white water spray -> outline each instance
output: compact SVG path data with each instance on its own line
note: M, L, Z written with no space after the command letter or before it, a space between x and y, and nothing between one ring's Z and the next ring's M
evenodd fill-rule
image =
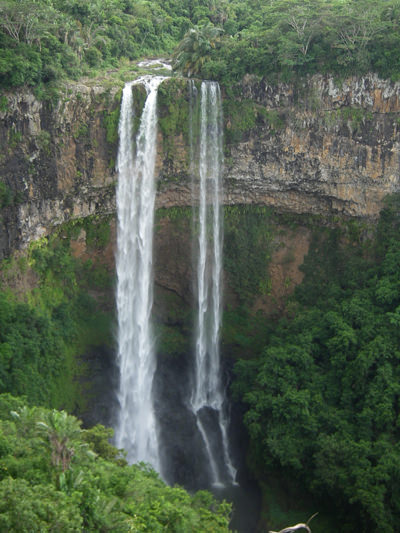
M116 429L116 445L126 450L129 463L143 461L149 463L160 473L160 462L156 420L154 410L152 390L154 373L156 367L151 320L151 312L153 301L153 260L152 256L155 194L155 182L154 178L156 150L157 122L157 96L158 86L166 78L159 76L142 78L126 85L123 92L119 129L119 148L117 164L118 177L117 198L118 229L117 242L118 250L116 259L117 267L118 357L120 373L119 398L120 407L118 423ZM133 138L133 107L132 88L133 84L144 84L147 95L136 139Z
M214 82L203 82L201 88L199 177L198 248L197 269L197 298L198 302L197 331L195 355L195 378L194 387L190 401L193 412L196 416L197 425L202 436L209 462L213 485L220 485L234 482L236 473L230 458L227 433L228 421L225 411L225 399L221 381L219 338L221 323L221 313L222 255L223 239L221 213L222 182L221 178L223 158L222 145L222 115L219 85ZM220 442L210 431L210 424L206 423L212 412L216 415Z

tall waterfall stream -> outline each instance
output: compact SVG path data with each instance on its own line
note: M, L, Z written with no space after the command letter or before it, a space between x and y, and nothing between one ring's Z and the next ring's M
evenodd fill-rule
M199 190L197 267L197 313L195 359L195 378L190 403L208 455L211 478L213 485L222 485L234 482L236 473L230 457L228 439L228 421L225 410L225 400L222 387L220 363L219 335L221 326L222 276L222 250L223 236L221 215L222 173L223 154L222 149L222 116L219 86L216 82L203 82L201 86L200 124ZM209 423L215 413L217 424Z
M118 225L117 242L117 302L118 324L118 359L120 370L119 400L120 406L119 418L116 430L116 445L126 450L128 461L133 462L143 461L151 464L157 471L161 472L159 453L158 433L152 394L153 379L156 366L151 318L153 299L153 247L155 188L154 172L155 168L157 121L157 90L164 77L146 77L133 83L143 83L148 93L135 142L133 138L133 118L132 83L128 83L124 88L121 108L119 130L120 141L117 164L118 175L117 202Z
M169 484L179 483L190 489L213 488L217 491L235 490L236 469L231 458L228 435L228 419L220 361L219 339L222 309L222 249L223 245L222 214L222 116L219 86L213 82L202 82L199 100L195 86L191 82L190 106L198 106L199 119L197 137L193 132L194 123L190 123L193 184L193 250L195 279L193 300L196 307L194 328L193 353L188 355L189 366L185 379L173 391L170 385L174 370L169 367L160 370L156 357L156 344L152 324L153 286L153 244L156 185L155 162L157 147L157 100L158 88L165 78L161 76L146 76L125 85L121 106L119 129L117 208L118 223L117 238L117 282L116 299L118 318L118 347L119 385L118 396L119 408L115 431L115 445L126 450L128 462L148 462ZM134 122L132 86L141 83L148 93L140 119L138 133L134 135ZM170 376L168 384L164 378L166 372ZM197 147L193 148L195 136Z

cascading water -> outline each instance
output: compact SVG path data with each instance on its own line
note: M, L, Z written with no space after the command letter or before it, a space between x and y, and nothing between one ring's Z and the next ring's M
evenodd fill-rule
M165 78L158 76L142 78L126 85L123 92L119 128L119 148L117 164L118 178L117 198L118 232L117 238L118 248L116 260L117 266L118 358L120 373L120 381L118 397L120 407L116 433L116 446L126 449L128 462L143 461L149 463L160 473L160 463L157 425L154 410L152 390L154 373L156 366L151 320L151 312L153 301L153 261L152 257L155 193L154 173L155 167L157 124L157 88ZM144 84L147 95L136 139L133 138L133 105L132 88L133 84Z
M195 353L194 386L190 400L192 411L196 417L197 426L204 442L209 462L212 485L232 484L235 479L236 471L230 458L227 433L228 421L225 410L225 398L221 378L219 340L221 321L222 244L223 240L221 213L222 182L221 177L223 156L222 151L222 115L219 85L214 82L203 82L201 88L199 178L198 240L197 261L197 298L198 306Z
M119 129L120 140L117 165L118 177L117 199L118 229L117 273L118 359L120 373L118 421L116 427L116 445L126 450L128 462L146 461L173 483L175 475L168 452L176 446L169 440L169 428L161 427L164 418L156 419L153 394L153 381L157 369L151 318L153 299L153 229L155 197L155 168L157 125L157 90L164 77L148 76L127 84L123 92ZM216 486L230 485L234 483L236 472L230 459L227 431L228 425L220 365L219 336L221 323L222 247L223 236L221 223L222 119L219 87L217 83L203 81L201 89L199 126L200 131L194 143L197 124L191 122L191 168L194 178L198 207L196 220L197 294L198 305L193 388L189 396L189 416L187 428L194 423L193 445L209 467L208 482ZM147 98L143 109L138 132L135 139L132 88L136 84L142 84L146 88ZM158 389L157 410L171 418L171 408L165 404L165 396L160 396L162 385ZM193 97L191 103L195 108L197 101L195 85L191 82ZM187 458L196 451L186 448Z

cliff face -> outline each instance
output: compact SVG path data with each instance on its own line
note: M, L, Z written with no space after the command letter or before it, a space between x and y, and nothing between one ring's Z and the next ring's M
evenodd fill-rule
M247 80L242 85L242 99L253 102L258 120L256 125L248 131L242 140L231 145L226 171L227 198L229 203L263 203L275 206L281 210L362 217L376 217L381 207L382 198L386 195L399 190L400 122L400 84L381 80L371 75L363 78L352 78L338 84L331 78L316 76L298 86L281 84L275 87L269 86L266 81L254 82Z
M66 87L56 103L37 100L31 93L20 91L8 95L0 113L0 136L2 151L0 162L0 205L2 209L0 248L0 257L48 233L54 226L74 218L97 214L102 215L115 212L115 177L114 168L117 138L112 126L113 119L118 121L119 105L118 89L110 89L74 84Z
M374 218L378 215L384 195L400 190L399 171L400 125L400 84L381 80L372 75L337 83L331 78L316 76L298 85L282 84L275 86L249 78L223 96L226 132L225 185L226 204L262 204L272 206L281 211ZM0 197L1 215L0 257L48 233L52 227L70 219L96 214L101 216L115 211L115 166L120 88L71 84L66 86L56 103L39 101L29 92L19 91L2 99L0 114L0 136L2 151L0 158ZM188 86L186 80L170 79L161 86L159 97L160 123L158 169L158 207L185 206L191 203L189 171L188 112L189 103Z

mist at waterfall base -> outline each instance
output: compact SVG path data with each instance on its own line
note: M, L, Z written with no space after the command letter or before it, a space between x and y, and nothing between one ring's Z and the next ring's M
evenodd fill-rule
M155 186L155 164L157 133L157 91L164 78L149 76L126 85L123 93L119 132L117 207L118 216L117 287L119 392L118 396L119 408L115 441L117 446L125 449L129 462L147 462L155 468L167 483L181 485L189 490L212 489L216 495L236 502L235 509L240 511L240 504L245 505L246 513L237 512L232 527L244 533L254 531L257 518L258 497L235 483L237 464L243 472L237 438L230 429L225 396L226 376L221 369L219 349L219 333L221 318L222 235L220 210L222 151L221 107L218 84L211 82L202 82L199 161L199 204L196 221L198 238L196 251L197 273L193 299L197 308L194 353L173 361L158 356L152 325L153 285L153 249ZM136 139L133 130L132 86L138 83L145 85L147 94ZM212 229L211 240L208 235L210 225Z

